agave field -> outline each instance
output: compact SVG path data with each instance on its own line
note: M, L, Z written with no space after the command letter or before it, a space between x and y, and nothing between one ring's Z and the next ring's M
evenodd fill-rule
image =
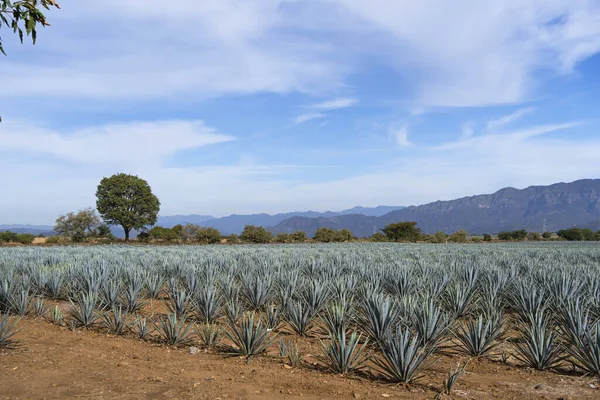
M346 244L239 246L129 246L0 248L0 346L11 346L18 342L19 318L40 316L74 330L93 329L169 345L208 348L225 356L236 354L250 362L259 357L278 357L290 367L309 368L297 343L305 340L317 342L320 349L318 368L340 374L355 374L369 380L410 383L420 378L441 355L493 359L500 363L512 358L519 367L600 378L600 246L596 243L559 243L464 245L418 245L375 243ZM443 390L448 393L464 371L464 365L449 371Z

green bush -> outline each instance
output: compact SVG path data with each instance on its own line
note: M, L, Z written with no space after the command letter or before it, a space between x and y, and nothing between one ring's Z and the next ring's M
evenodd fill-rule
M176 232L171 229L158 226L154 226L148 233L151 239L159 240L174 241L180 238L179 237Z
M422 235L421 229L416 227L417 222L397 222L399 223L389 224L382 230L386 235L390 241L416 242L420 240Z
M570 241L591 241L600 240L600 232L594 233L591 229L573 228L563 230L559 230L556 234L561 238Z
M61 238L58 236L49 236L46 240L46 244L58 244L61 242Z
M552 233L550 232L544 232L542 235L542 236L544 239L548 239L552 238Z
M452 242L459 243L464 243L467 241L468 235L469 235L467 231L463 230L459 230L450 235L448 239Z
M221 235L218 229L211 227L203 228L198 229L196 236L196 240L202 243L210 244L214 244L219 243L221 239Z
M290 240L293 242L302 243L306 241L307 240L307 236L305 232L303 231L297 231L290 234Z
M370 241L375 242L387 242L388 240L388 239L386 235L380 232L376 232L370 237Z
M491 235L486 233L486 234L483 235L483 240L486 242L490 242L492 241L492 237Z
M263 227L259 227L252 225L246 225L240 237L242 241L253 243L269 243L273 238L272 233L268 231Z

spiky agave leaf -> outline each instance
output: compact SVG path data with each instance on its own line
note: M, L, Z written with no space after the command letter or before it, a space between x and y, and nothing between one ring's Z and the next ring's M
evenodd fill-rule
M332 340L342 334L347 332L348 328L349 319L347 311L347 306L344 304L334 303L328 307L321 317L322 333L328 336Z
M7 314L0 314L0 347L8 347L15 343L11 338L20 331L17 327L19 320L18 318L12 318Z
M358 370L362 367L365 362L369 359L369 355L366 353L365 349L368 343L368 339L364 342L362 346L359 346L361 335L355 331L351 333L350 337L346 338L346 331L341 331L338 335L334 336L327 344L322 343L322 347L326 362L331 369L337 373L344 374Z
M600 322L597 322L594 327L588 330L581 336L576 336L573 344L567 348L568 353L574 358L577 366L588 373L597 377L600 378Z
M526 322L521 321L519 328L522 338L522 342L515 342L517 352L516 357L528 366L540 370L544 370L552 368L559 364L564 358L561 346L554 331L549 323L548 318L543 312L533 317L533 319Z
M361 306L363 322L363 327L375 342L380 343L388 336L398 319L398 314L394 305L394 304L390 298L386 298L381 294L373 295L364 299Z
M71 307L68 314L73 318L73 322L76 327L91 327L99 320L100 316L96 309L97 301L97 295L94 293L89 293L83 292L77 299L75 304L71 299Z
M9 300L10 304L10 309L13 313L22 316L26 316L30 309L33 299L33 297L29 295L29 289L23 289L21 290L16 290L10 294Z
M109 313L108 311L102 315L103 322L105 327L109 329L110 332L119 335L123 334L129 326L127 320L128 312L121 307L114 306Z
M470 360L467 360L461 368L460 363L458 363L456 369L451 368L444 382L444 393L450 395L456 383L465 372L467 366Z
M207 322L202 324L196 328L196 333L198 336L202 345L206 347L214 347L220 340L222 333L221 329L217 324Z
M309 306L304 305L302 301L292 301L288 303L285 317L287 323L289 324L293 331L302 336L307 336L312 326L315 315L314 316L313 311Z
M162 315L159 317L158 324L154 324L157 331L168 345L182 345L187 344L190 340L189 336L193 327L193 324L186 324L186 319L184 315L179 319L176 313L171 313L166 316Z
M197 296L194 302L195 309L198 319L203 322L212 323L218 319L221 315L221 305L217 290L214 285L211 284L197 289Z
M472 356L477 357L483 356L491 352L499 344L497 341L504 332L504 324L502 315L498 313L489 316L479 315L475 321L471 320L465 325L457 329L455 336L458 340L460 344L460 350L465 353Z
M450 320L435 304L431 299L423 303L414 310L412 321L412 324L420 340L419 344L421 347L430 346L437 347L442 338L449 328L450 324Z
M145 339L149 333L149 331L146 318L138 316L135 321L136 332L139 339Z
M276 335L271 337L269 332L260 319L256 318L254 313L248 313L241 319L240 326L233 324L224 331L234 345L229 347L231 353L245 356L248 363L251 357L265 352L272 343Z
M373 358L373 361L386 378L392 382L405 383L409 383L418 379L422 376L421 372L429 366L426 362L436 348L432 347L420 347L418 344L420 340L417 335L412 334L408 329L404 330L398 326L395 334L387 336L383 341L381 345L381 356Z
M269 305L271 306L266 307L263 319L268 330L275 330L279 327L280 323L280 312L278 307L274 305Z

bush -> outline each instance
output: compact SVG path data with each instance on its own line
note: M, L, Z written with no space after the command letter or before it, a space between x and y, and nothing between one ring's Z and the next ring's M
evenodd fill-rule
M287 233L278 233L275 238L275 242L280 243L289 243L291 242L290 235Z
M483 240L486 242L490 242L492 241L492 237L491 235L486 233L486 234L483 235Z
M253 225L246 225L241 235L240 234L240 239L246 242L255 243L269 243L273 238L272 233L268 231L263 227L257 227Z
M535 232L532 232L527 235L527 240L533 241L537 241L541 240L541 236L539 233Z
M507 241L514 240L521 241L519 240L523 240L528 237L528 233L526 230L522 229L521 230L509 231L503 231L498 234L498 239L501 240Z
M590 241L599 240L599 233L594 233L591 229L572 228L558 231L557 234L560 238L570 241Z
M459 243L463 243L467 241L468 235L469 235L467 231L463 230L459 230L450 235L449 240L452 242Z
M315 233L314 240L316 241L328 243L329 242L343 242L352 240L353 236L352 232L348 229L342 229L337 231L331 228L322 227L318 229Z
M417 222L397 222L399 223L389 224L382 230L386 235L390 241L399 241L416 242L420 240L422 235L421 229L416 227Z
M176 232L171 229L159 226L155 226L148 232L150 239L160 240L173 241L179 239L179 237Z
M195 238L200 242L210 244L214 244L219 243L221 239L221 235L218 229L211 227L201 228L198 230Z
M386 235L380 232L375 232L370 238L371 241L374 242L387 242L388 240Z
M46 244L58 244L61 242L61 238L58 236L49 236L46 241Z
M445 232L441 231L437 231L432 237L432 240L430 240L434 243L446 243L447 239L448 241L448 236Z
M307 236L305 232L303 231L297 231L290 234L290 240L294 242L304 243L307 239Z
M543 238L546 239L550 239L552 237L552 233L550 232L544 232L542 235Z
M7 242L26 244L31 244L35 238L35 235L25 233L19 234L9 231L0 232L0 242Z

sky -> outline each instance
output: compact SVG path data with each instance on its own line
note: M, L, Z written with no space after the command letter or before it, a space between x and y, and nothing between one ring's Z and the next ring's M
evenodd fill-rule
M403 0L180 0L169 4L156 0L61 1L62 10L46 12L52 26L39 30L37 45L19 43L17 37L2 27L6 57L0 56L0 116L0 224L52 224L58 215L95 205L95 188L103 177L124 171L146 179L161 202L161 215L186 214L223 215L268 212L341 210L355 206L414 205L495 191L506 186L519 188L600 177L600 2L591 0Z

